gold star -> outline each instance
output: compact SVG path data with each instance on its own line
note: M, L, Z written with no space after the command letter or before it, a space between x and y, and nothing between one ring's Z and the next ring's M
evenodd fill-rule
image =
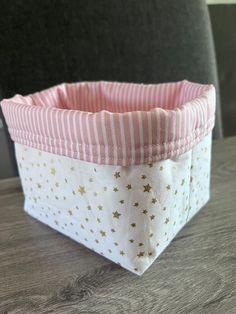
M56 169L55 168L51 168L51 174L54 175L56 174Z
M106 236L106 232L102 230L100 230L100 233L102 237L105 237Z
M115 244L113 245L118 246L118 243L116 242L113 243Z
M55 184L56 187L59 187L59 183L57 181Z
M93 229L90 229L90 232L93 233L94 233Z
M145 209L141 212L146 215L148 212L148 211L149 210Z
M192 175L190 178L190 183L192 183L193 179Z
M156 198L152 198L152 202L154 205L157 201L157 199Z
M85 218L85 221L88 222L90 220L87 218Z
M115 229L112 228L111 231L113 234L115 231Z
M59 225L58 221L54 220L56 221L54 221L56 225Z
M185 180L183 178L181 184L183 186L185 182Z
M135 241L132 239L130 239L129 242L132 243Z
M114 211L116 212L113 212L113 218L119 219L121 215L118 211Z
M143 246L143 243L139 243L139 246Z
M178 192L177 189L176 191L175 189L175 196Z
M169 222L169 218L166 218L165 223L166 224L170 223Z
M68 211L69 215L73 216L71 215L73 215L72 210L69 209Z
M151 215L150 218L152 220L154 220L155 216L156 215Z
M101 205L99 205L97 206L99 210L103 210L103 206Z
M97 222L100 223L101 223L101 222L100 218L97 218Z
M94 242L99 243L99 240L97 239L94 240L96 241Z
M83 227L82 223L80 227L83 229L84 229L84 225Z
M107 187L103 187L103 190L106 191L107 191Z
M84 186L79 186L78 192L82 195L86 193Z
M114 176L116 179L120 177L120 172L115 172Z
M124 256L125 254L123 250L121 250L120 253L120 255Z
M151 168L152 166L153 168L153 164L151 163L147 165Z
M139 205L138 201L137 203L136 201L133 206L138 207Z
M119 191L117 187L114 187L113 190L114 192L118 192Z
M161 172L163 170L163 166L160 166L159 170L160 169Z
M148 184L146 185L144 185L143 188L144 188L143 192L150 192L150 191L152 187Z
M151 255L154 253L150 252L148 254L149 256L153 256Z
M120 200L120 203L123 204L124 204L124 200Z
M98 195L97 192L95 192L93 193L95 197Z
M40 189L42 187L41 184L37 183L37 187Z
M87 207L88 210L91 210L91 206L89 204Z
M142 175L141 178L142 179L146 179L146 175Z
M139 254L137 254L137 257L140 257L138 258L143 257L145 252L139 252Z
M89 178L89 182L93 182L93 178Z
M136 227L136 224L134 223L131 224L132 227Z
M131 184L129 184L125 187L129 190L132 188Z
M170 185L167 185L166 188L168 190L170 190L171 186L170 188Z
M166 209L166 207L163 207L162 210L165 211Z
M74 171L74 167L71 167L70 170L73 171Z
M134 272L135 270L137 273L138 269L139 268L134 268Z

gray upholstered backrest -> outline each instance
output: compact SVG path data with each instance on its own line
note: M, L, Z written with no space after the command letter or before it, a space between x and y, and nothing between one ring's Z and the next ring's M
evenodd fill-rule
M64 81L99 80L109 80L153 83L186 79L203 83L212 83L218 88L215 56L207 7L204 0L154 0L144 1L122 0L27 0L1 1L1 27L0 38L1 42L0 59L0 81L2 96L9 97L16 93L21 93L25 94L40 90ZM218 106L216 127L213 135L218 138L221 134L219 103L219 95L217 99Z

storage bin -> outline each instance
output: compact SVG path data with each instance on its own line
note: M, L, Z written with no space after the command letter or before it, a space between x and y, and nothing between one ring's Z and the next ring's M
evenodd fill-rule
M213 85L202 85L184 80L176 83L152 84L141 84L110 82L85 82L59 85L43 91L26 96L17 95L10 99L4 99L1 104L11 137L15 144L15 151L25 198L24 208L27 213L42 222L131 271L140 275L147 269L167 246L179 231L199 210L209 199L210 164L211 156L211 135L214 124L215 104L215 90Z

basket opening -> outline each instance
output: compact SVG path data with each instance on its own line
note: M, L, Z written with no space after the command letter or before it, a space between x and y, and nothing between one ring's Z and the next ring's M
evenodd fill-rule
M47 107L52 107L70 110L76 110L88 112L98 112L104 110L116 113L120 113L138 111L148 111L154 108L173 109L179 108L185 103L196 97L199 97L206 88L207 86L189 82L184 80L176 83L150 84L144 84L109 82L102 81L96 82L65 83L31 95L24 97L24 101L32 105Z

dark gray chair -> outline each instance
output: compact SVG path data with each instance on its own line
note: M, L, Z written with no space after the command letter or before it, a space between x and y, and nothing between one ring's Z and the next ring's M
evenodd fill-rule
M213 83L218 90L218 85L216 65L213 41L207 6L204 0L154 0L144 1L122 0L102 0L98 1L86 0L19 0L17 1L1 1L0 64L0 82L2 97L10 97L17 93L26 94L43 89L64 81L99 80L111 80L133 82L154 83L186 79L203 83ZM217 119L214 134L215 139L222 136L221 119L218 93L217 98ZM16 174L16 170L12 144L9 139L12 162Z

